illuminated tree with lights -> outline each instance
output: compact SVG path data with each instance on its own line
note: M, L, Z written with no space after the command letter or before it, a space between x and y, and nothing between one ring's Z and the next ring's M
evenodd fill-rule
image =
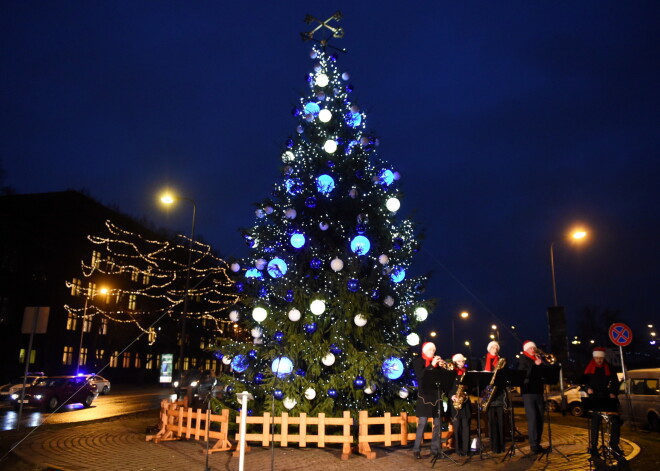
M411 220L397 220L401 194L397 184L399 173L377 155L378 140L365 129L366 116L354 100L348 74L337 70L337 56L315 45L311 53L313 71L306 76L310 91L292 111L297 122L295 136L287 139L282 149L282 172L270 197L257 204L255 225L242 233L251 255L242 262L232 263L236 291L244 296L228 316L252 333L252 343L225 341L216 355L233 370L219 379L227 386L226 401L237 407L234 392L249 391L255 396L254 409L288 409L292 412L333 413L343 410L401 411L409 408L412 397L408 397L415 384L409 363L410 347L420 343L414 327L428 315L429 303L419 300L426 278L409 276L412 255L419 249Z
M164 314L177 321L182 308L187 268L188 246L189 239L182 235L179 243L153 237L148 238L141 234L122 229L107 220L108 236L87 236L94 247L91 263L82 262L82 274L92 287L100 281L111 288L108 296L116 301L112 303L90 303L88 307L82 308L65 305L65 309L75 317L86 317L85 322L90 322L93 317L100 316L113 322L134 324L139 330L148 335L150 344L156 340L158 326L151 327L152 323ZM214 255L209 245L194 241L192 248L190 297L193 301L188 316L191 320L205 321L209 331L226 335L222 324L227 324L220 314L229 306L236 303L240 297L231 288L232 284L228 274L229 270L225 261ZM79 291L89 298L89 289L67 282L68 287Z

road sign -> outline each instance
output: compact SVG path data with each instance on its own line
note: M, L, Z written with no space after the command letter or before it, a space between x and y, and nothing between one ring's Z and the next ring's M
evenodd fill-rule
M609 337L612 342L616 345L621 347L626 346L630 344L633 338L631 329L627 325L623 323L615 323L610 326L609 331Z

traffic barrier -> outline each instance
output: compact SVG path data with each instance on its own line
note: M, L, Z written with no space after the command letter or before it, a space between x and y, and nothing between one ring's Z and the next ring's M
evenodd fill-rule
M341 459L347 460L351 452L351 446L353 439L351 428L353 421L349 411L343 411L343 417L327 417L322 413L315 417L302 413L297 417L292 417L284 412L278 417L273 417L267 412L262 416L247 416L247 426L253 425L252 430L246 434L246 442L261 442L262 447L270 446L271 438L270 428L272 423L280 430L272 435L272 440L279 443L281 447L286 447L290 444L296 444L300 447L306 447L310 443L316 443L318 447L324 447L330 443L339 443L343 445ZM341 426L341 434L330 434L328 429ZM234 456L240 456L240 443L234 452ZM317 427L316 434L310 433L309 427ZM291 433L290 427L298 428L298 433ZM240 424L240 417L236 417L236 422ZM239 439L238 432L235 437L238 442ZM245 451L249 451L250 447L246 446Z
M201 409L194 410L186 407L186 401L172 402L164 399L161 403L159 426L159 431L154 435L146 435L146 441L157 443L163 441L178 440L183 438L207 441L218 440L208 450L209 454L219 451L226 451L231 449L233 445L228 441L229 409L223 409L220 414L211 414ZM212 422L220 423L220 431L209 430Z

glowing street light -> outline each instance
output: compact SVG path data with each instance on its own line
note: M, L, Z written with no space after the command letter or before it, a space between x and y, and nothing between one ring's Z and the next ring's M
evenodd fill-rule
M556 281L555 273L554 254L554 246L557 241L553 241L550 245L550 253L551 269L554 307L558 306L557 298ZM582 229L573 230L567 238L576 241L581 241L585 239L587 235L586 231Z
M170 205L177 201L187 201L191 203L193 207L191 229L188 247L188 256L186 274L186 281L185 286L183 311L181 317L181 330L180 349L177 367L180 380L183 376L183 361L185 349L186 327L186 322L188 311L188 304L190 285L190 281L193 245L196 217L196 204L194 200L189 198L179 196L168 193L161 194L160 200L163 204Z
M452 354L455 353L455 319L452 315ZM469 318L469 313L466 311L462 311L460 314L460 318L465 319Z

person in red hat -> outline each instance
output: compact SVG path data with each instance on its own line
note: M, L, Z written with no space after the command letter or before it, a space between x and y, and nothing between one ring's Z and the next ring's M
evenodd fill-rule
M545 364L542 358L538 355L536 344L532 341L527 340L523 345L523 354L520 358L519 363L519 369L526 372L524 381L521 390L528 428L528 438L531 451L536 454L547 452L547 448L541 446L540 444L544 423L544 384L543 380Z
M590 422L590 443L588 451L592 456L598 455L598 437L601 420L601 413L608 413L611 424L609 447L618 458L623 458L623 452L619 447L620 429L621 423L618 413L618 401L617 396L619 389L619 381L616 373L606 360L606 349L602 347L597 347L593 349L592 359L585 369L582 384L588 395L587 405L592 411Z

